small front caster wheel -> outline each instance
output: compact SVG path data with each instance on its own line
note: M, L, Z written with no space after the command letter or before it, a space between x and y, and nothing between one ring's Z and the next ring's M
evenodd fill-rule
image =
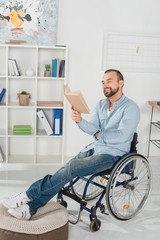
M58 199L59 204L65 207L66 209L67 207L67 202L66 201L62 199Z
M90 230L93 232L95 232L99 230L101 226L101 221L98 219L94 220L92 220L90 224Z

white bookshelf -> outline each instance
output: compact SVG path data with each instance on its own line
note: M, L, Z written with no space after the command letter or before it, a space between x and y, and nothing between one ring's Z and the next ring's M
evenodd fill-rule
M0 63L0 91L4 88L6 88L6 93L0 104L0 145L4 154L4 164L55 164L62 165L64 162L64 135L65 131L64 127L65 119L64 85L67 81L67 47L30 46L22 45L0 45L0 52L1 56ZM53 128L53 117L54 109L61 109L63 113L62 135L58 136L54 135L48 136L38 118L37 111L41 108L47 115ZM52 69L52 59L56 58L61 60L65 60L65 69L64 76L59 78L51 77L44 77L45 64L50 64ZM13 125L31 125L31 135L13 135ZM22 91L28 91L31 95L29 106L20 106L17 94ZM10 76L9 72L8 59L16 59L17 64L21 74L21 76ZM37 101L59 101L63 102L63 107L56 106L52 107L44 106L37 106ZM33 76L26 76L26 70L31 67L34 73Z

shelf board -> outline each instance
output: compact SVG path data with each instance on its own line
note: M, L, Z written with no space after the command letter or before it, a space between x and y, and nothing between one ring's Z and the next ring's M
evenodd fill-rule
M6 107L6 103L1 103L0 106L0 108L5 108Z
M37 155L37 158L36 163L45 164L49 164L62 163L62 156L60 155Z
M9 79L35 79L37 77L35 76L8 76Z
M50 77L38 76L37 79L41 80L41 79L45 80L43 79L50 80L60 80L64 81L64 77L58 77L60 78L54 77Z
M39 129L38 128L36 137L43 137L54 138L58 138L56 137L61 138L64 136L62 135L47 135L45 130L43 129Z
M23 163L21 164L26 163L34 163L34 155L8 155L8 163Z
M16 108L14 107L19 108L34 108L35 106L35 102L32 102L30 101L29 105L25 106L19 105L19 104L18 100L17 102L10 102L8 103L8 107L11 108L13 107Z
M0 78L6 78L8 76L4 75L0 75Z

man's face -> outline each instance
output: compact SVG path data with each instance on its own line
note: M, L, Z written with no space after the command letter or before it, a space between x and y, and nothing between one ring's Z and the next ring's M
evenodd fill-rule
M102 79L102 86L104 93L105 96L109 98L116 94L118 92L119 92L122 86L122 84L120 82L123 80L118 81L117 73L112 71L111 72L105 73Z

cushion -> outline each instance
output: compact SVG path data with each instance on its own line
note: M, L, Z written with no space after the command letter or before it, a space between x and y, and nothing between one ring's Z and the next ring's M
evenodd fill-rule
M19 220L15 218L10 215L5 207L1 204L0 205L0 240L36 240L45 240L43 239L51 240L49 239L56 240L67 240L68 238L68 213L66 209L58 203L57 203L53 201L49 201L45 206L38 209L35 215L33 215L31 219L29 221L23 220Z

